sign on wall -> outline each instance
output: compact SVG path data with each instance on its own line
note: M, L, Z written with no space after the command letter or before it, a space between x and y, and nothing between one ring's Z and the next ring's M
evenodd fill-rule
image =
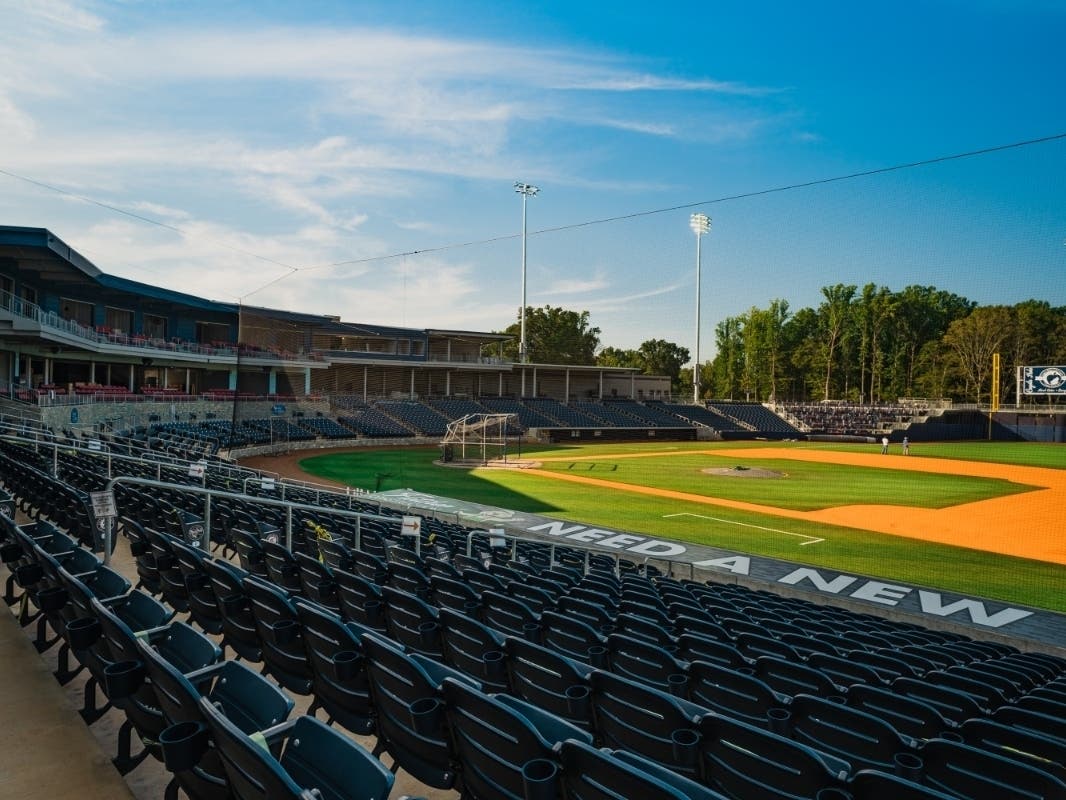
M1021 374L1021 389L1023 394L1034 395L1066 395L1066 366L1025 366L1020 368Z

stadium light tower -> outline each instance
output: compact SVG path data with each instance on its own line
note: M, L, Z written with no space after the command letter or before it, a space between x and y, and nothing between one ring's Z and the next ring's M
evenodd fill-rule
M701 244L702 236L710 231L711 219L705 214L701 212L690 215L690 227L696 235L696 285L695 348L693 374L693 395L694 403L698 404L700 400L700 338L701 316Z
M521 265L521 295L519 361L524 364L528 362L526 331L527 282L526 278L527 272L526 266L527 262L527 199L534 196L539 192L539 187L523 182L515 182L514 187L515 191L522 195L522 242Z

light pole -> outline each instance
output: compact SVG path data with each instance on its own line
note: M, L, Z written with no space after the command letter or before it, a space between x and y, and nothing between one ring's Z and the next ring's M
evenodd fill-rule
M701 212L690 215L690 227L696 235L696 287L695 348L693 374L693 395L694 403L698 404L700 400L700 338L701 316L701 236L709 232L711 225L711 219L705 214Z
M528 362L526 331L526 316L527 294L526 290L527 284L526 276L527 272L526 266L527 258L527 199L534 196L539 192L539 187L523 182L515 182L514 187L515 191L522 195L522 235L520 329L519 360L523 365Z

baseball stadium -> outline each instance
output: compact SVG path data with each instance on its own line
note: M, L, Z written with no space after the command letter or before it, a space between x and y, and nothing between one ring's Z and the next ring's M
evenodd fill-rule
M42 692L74 698L74 708L39 724L104 744L108 758L92 762L89 797L381 797L548 798L904 798L1065 796L1066 552L1059 529L1066 493L1063 366L995 362L987 404L914 397L889 402L716 400L678 397L673 379L627 366L548 364L511 356L512 333L371 325L329 316L218 302L107 274L48 229L0 226L0 376L4 376L0 519L5 572L4 672L9 718L43 719Z

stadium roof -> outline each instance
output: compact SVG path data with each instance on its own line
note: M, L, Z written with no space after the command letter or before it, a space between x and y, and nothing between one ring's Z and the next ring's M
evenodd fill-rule
M421 338L434 335L449 335L488 340L512 338L504 335L483 332L430 330L347 322L334 315L314 314L216 301L108 274L104 272L49 230L41 228L0 225L0 262L6 257L17 258L20 263L29 265L53 286L68 284L95 284L104 295L110 292L122 292L165 303L235 315L244 311L282 321L313 325L319 333L409 338Z

